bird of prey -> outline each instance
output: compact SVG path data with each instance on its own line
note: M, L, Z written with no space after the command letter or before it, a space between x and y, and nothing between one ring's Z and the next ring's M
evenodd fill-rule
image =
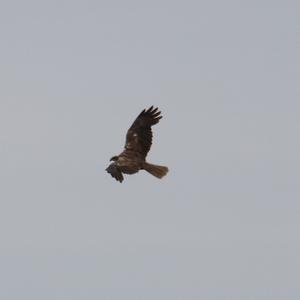
M120 183L123 181L123 173L128 174L132 174L136 173L140 170L145 170L157 178L161 178L167 174L168 170L167 166L162 166L151 164L146 161L146 157L152 144L152 132L151 127L159 122L162 117L159 109L152 106L150 108L141 112L135 120L127 132L124 150L119 155L111 157L110 161L114 161L105 170Z

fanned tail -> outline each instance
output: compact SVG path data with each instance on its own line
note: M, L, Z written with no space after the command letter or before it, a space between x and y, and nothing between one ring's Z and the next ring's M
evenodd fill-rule
M168 167L164 166L156 165L145 162L143 168L148 172L154 176L161 179L163 177L167 174L168 170Z

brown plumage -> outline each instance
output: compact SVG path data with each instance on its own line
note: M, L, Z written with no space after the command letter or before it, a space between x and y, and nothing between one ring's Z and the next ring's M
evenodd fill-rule
M162 117L160 112L157 107L154 109L152 105L148 110L143 110L135 120L129 129L126 136L126 141L124 149L122 153L111 158L110 161L114 161L106 169L107 172L118 181L122 182L124 178L122 173L129 174L137 173L142 168L157 178L161 178L166 175L168 171L168 167L151 164L145 161L152 144L152 132L151 127L159 122Z

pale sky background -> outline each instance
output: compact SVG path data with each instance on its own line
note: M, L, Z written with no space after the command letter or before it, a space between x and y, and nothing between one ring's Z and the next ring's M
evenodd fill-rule
M255 300L300 299L300 96L299 74L300 32L299 1L117 1L32 1L3 1L0 5L0 80L0 298L7 300L103 300L218 300ZM127 129L140 111L152 104L161 108L164 117L154 129L154 143L149 156L149 161L170 166L170 173L161 181L143 172L126 178L120 185L104 171L110 157L122 151Z

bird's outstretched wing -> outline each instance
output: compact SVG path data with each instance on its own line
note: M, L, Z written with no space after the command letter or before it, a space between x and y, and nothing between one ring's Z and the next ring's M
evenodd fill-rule
M110 173L112 177L114 177L117 181L122 182L124 178L123 177L122 173L119 169L115 164L116 163L111 163L106 169L107 172Z
M151 126L157 124L162 117L160 111L157 110L159 109L152 106L147 110L143 110L138 116L129 129L126 136L125 150L130 150L135 151L141 154L145 157L149 151L152 144L152 133Z

